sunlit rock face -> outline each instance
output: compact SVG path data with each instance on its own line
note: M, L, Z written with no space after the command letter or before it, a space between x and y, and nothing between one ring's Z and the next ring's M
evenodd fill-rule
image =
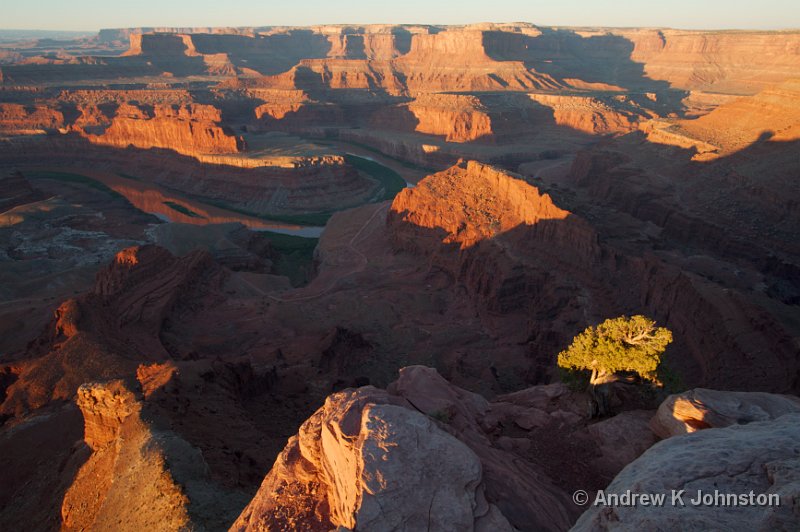
M568 217L568 212L556 206L548 195L540 193L538 189L506 171L474 161L459 163L445 171L428 177L416 187L402 191L394 200L389 223L397 226L398 238L402 238L402 229L411 226L432 230L438 229L446 233L442 243L456 244L462 249L470 247L481 241L500 235L520 226L534 226L542 220L562 220ZM412 241L417 239L407 236L404 240Z
M630 104L624 96L619 96L615 98L616 105L588 96L538 94L534 93L529 96L534 101L552 110L554 120L556 124L579 131L594 135L599 135L613 133L626 133L637 129L639 121L647 117L646 111L634 105Z
M101 144L122 147L132 146L140 148L162 148L171 149L184 155L237 153L244 148L243 140L227 132L220 124L221 118L219 110L212 106L193 104L185 106L156 105L150 108L144 108L129 104L122 104L108 126L101 135L87 135L90 141Z
M460 27L370 25L364 26L316 26L303 33L285 29L257 32L253 29L219 28L150 28L134 30L104 30L104 40L125 42L128 57L165 58L161 65L168 71L180 71L181 57L187 64L195 57L199 68L219 68L220 63L239 70L247 68L265 75L274 74L287 59L307 59L381 62L396 61L418 67L427 63L432 73L409 81L418 85L421 81L472 84L473 89L503 87L502 82L517 88L526 82L553 83L552 79L542 74L528 78L478 76L478 68L474 79L453 76L446 67L483 67L500 61L517 62L517 72L525 72L520 63L538 61L542 71L547 72L547 60L567 63L577 78L589 78L581 67L592 73L605 67L618 83L624 83L632 71L613 69L615 57L624 54L641 64L652 79L667 80L679 88L703 88L717 85L724 88L753 89L782 79L796 71L797 58L786 52L797 47L798 37L793 33L698 31L629 29L567 31L519 23L515 24L477 24ZM576 56L592 58L592 62L573 61Z
M735 154L750 147L768 142L790 142L800 140L800 79L794 78L765 88L754 95L735 98L725 102L698 118L664 122L657 120L643 124L642 128L647 134L648 140L655 143L680 147L696 151L691 159L704 162L711 161ZM783 166L777 160L775 166Z
M366 388L334 395L328 398L324 406L301 427L298 435L291 439L262 485L259 492L233 526L231 530L260 530L278 528L326 529L333 527L367 530L423 529L427 528L469 530L490 524L497 530L511 530L510 526L495 507L490 507L483 496L482 469L478 457L462 442L442 430L428 416L401 405L399 398L393 398L381 390Z
M436 265L446 268L478 293L499 295L491 291L493 285L497 291L504 280L518 276L523 257L531 256L541 248L549 248L578 263L589 264L599 256L596 235L584 221L556 205L551 197L512 173L474 161L462 162L448 169L429 176L412 189L401 191L393 202L386 221L395 247L427 257Z
M754 392L718 391L698 388L683 393L670 396L660 405L656 415L651 422L651 427L655 433L664 438L690 433L709 428L717 428L760 421L768 421L790 413L800 413L800 398L793 396Z
M565 493L527 459L514 459L518 451L511 438L497 439L489 435L503 419L521 416L524 398L510 398L493 406L479 396L449 384L431 368L414 366L402 369L400 376L386 391L369 386L333 394L301 427L297 435L291 438L254 497L233 525L232 530L261 530L284 529L327 530L337 527L352 530L510 530L528 527L544 530L559 530L567 527L576 514ZM564 422L579 423L582 417L557 409L558 396L570 402L562 389L532 390L526 397L542 407L540 423L548 425Z
M800 65L800 55L786 51L796 50L800 42L800 35L791 32L785 33L754 32L747 34L719 31L698 32L675 30L620 30L613 33L630 40L633 44L631 59L644 64L644 70L650 78L667 80L675 86L686 89L702 89L745 94L752 94L766 87L792 77Z
M93 383L82 386L78 391L77 402L85 421L84 441L92 450L92 454L80 469L64 497L61 510L64 530L81 530L89 528L104 528L122 522L127 529L138 527L187 527L192 523L187 511L188 499L169 471L162 444L140 417L142 404L121 380L105 383ZM148 512L141 511L139 507L147 505Z
M81 465L65 493L61 505L62 531L96 529L142 530L221 529L231 521L231 495L210 481L207 466L200 451L174 432L165 428L150 414L142 396L122 380L85 383L78 389L76 402L84 418L84 441L92 452Z
M62 113L47 106L39 105L31 107L20 104L8 103L0 103L0 132L18 132L45 130L52 130L65 126L64 117Z
M395 249L416 254L431 264L448 272L491 309L519 309L537 302L534 293L549 289L556 281L544 282L539 274L547 255L587 269L600 255L597 237L588 224L555 204L551 197L525 181L520 176L492 166L473 161L462 162L446 170L429 176L412 189L401 191L393 202L387 218L387 227Z

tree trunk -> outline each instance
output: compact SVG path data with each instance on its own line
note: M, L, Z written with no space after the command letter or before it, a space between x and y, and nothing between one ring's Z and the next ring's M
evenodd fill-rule
M600 372L595 368L593 368L589 385L589 392L591 396L593 412L596 412L597 417L606 417L609 413L609 408L608 399L610 391L607 375L605 371Z

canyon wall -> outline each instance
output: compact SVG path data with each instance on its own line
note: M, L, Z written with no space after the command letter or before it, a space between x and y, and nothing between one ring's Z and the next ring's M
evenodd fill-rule
M193 196L209 204L269 217L275 215L329 212L341 207L360 204L373 196L379 186L376 181L363 176L339 156L308 158L284 158L276 161L252 159L221 155L183 156L167 151L151 151L132 148L122 149L102 145L74 135L59 135L47 138L45 144L29 139L19 138L3 141L0 157L4 164L16 167L42 167L41 153L44 145L48 154L46 165L76 172L111 174L113 180L118 175L146 176L148 182ZM75 159L75 152L83 154L79 164Z
M122 519L137 528L220 529L380 527L566 530L580 513L568 494L599 489L662 436L664 464L645 453L642 463L669 477L668 463L716 465L715 479L737 478L758 446L778 434L782 461L797 435L783 426L757 427L796 410L798 401L701 391L668 400L651 419L663 389L617 383L609 399L615 417L590 419L588 395L563 384L556 357L586 327L620 315L647 314L675 335L664 357L666 385L799 393L800 189L798 183L798 33L544 28L521 23L460 26L348 26L110 30L74 48L6 48L0 80L0 211L0 245L3 356L0 371L0 468L10 480L0 486L0 529L114 529ZM739 449L746 461L726 460L727 433L687 440L692 459L683 463L673 433L709 431L747 421L753 432ZM317 243L248 231L270 225L266 216L317 224L331 216ZM643 522L628 510L585 517L586 527ZM613 487L651 482L634 464ZM395 170L410 186L381 203L398 181ZM752 526L784 525L767 519Z
M453 95L449 96L441 95L434 96L430 96L417 98L408 106L408 110L413 114L418 123L415 130L421 133L445 136L445 140L449 142L462 142L475 140L492 134L491 120L486 110L475 97Z
M152 148L164 148L173 150L184 155L236 153L244 149L243 139L230 134L220 125L221 115L215 107L195 104L184 106L156 105L150 108L128 104L121 104L108 127L101 135L88 135L87 138L94 143L120 147L132 146L145 149Z
M63 114L59 111L48 106L43 105L25 106L27 105L8 103L0 103L0 132L9 133L17 132L21 133L39 130L54 130L65 126L65 120Z
M582 219L555 205L550 197L516 176L485 165L469 162L431 176L396 196L386 222L395 248L425 258L431 266L445 270L489 312L501 314L547 315L547 321L529 321L530 338L561 337L564 346L578 330L575 321L588 325L619 314L645 312L674 331L676 341L668 356L669 365L690 385L733 386L748 390L790 391L798 386L794 372L800 363L788 328L777 318L738 292L730 291L682 271L648 252L644 256L630 255L600 241L600 233ZM758 374L749 369L753 353L759 353Z
M639 121L646 116L644 110L625 105L624 97L619 97L616 107L599 99L591 97L538 94L529 94L532 100L552 110L554 120L556 124L593 135L615 133L625 133L636 130Z
M646 74L651 78L669 81L675 87L687 89L703 89L736 94L753 94L769 86L796 76L800 68L800 33L789 31L782 32L730 31L641 30L625 31L613 30L614 34L622 36L633 43L631 60L644 64Z
M760 140L789 141L800 139L800 79L793 79L766 89L751 97L744 97L722 105L709 113L694 120L684 120L679 122L676 129L681 133L695 139L700 139L719 147L718 155L724 155L744 148Z
M81 72L85 79L100 76L111 80L126 64L130 75L167 72L177 76L200 74L219 76L272 76L287 72L305 61L323 75L323 84L336 87L364 88L364 76L340 72L344 64L350 69L373 70L389 81L376 77L372 85L410 94L444 91L525 90L556 90L564 88L614 90L625 89L667 94L680 90L701 90L748 95L795 76L800 66L800 35L796 32L726 32L667 30L593 30L537 27L529 24L496 25L488 24L456 27L388 26L336 26L268 29L244 28L184 31L179 29L109 31L102 39L130 38L130 47L122 58L77 59L74 65L11 65L3 69L5 83Z
M468 142L492 136L492 122L487 109L475 96L444 94L424 94L408 103L390 107L381 108L370 117L369 123L376 128L420 133L445 137L446 142Z

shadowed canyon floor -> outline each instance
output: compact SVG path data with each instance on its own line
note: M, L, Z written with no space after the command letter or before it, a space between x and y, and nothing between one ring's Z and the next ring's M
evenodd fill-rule
M72 41L0 42L0 471L0 530L566 530L670 528L677 517L665 509L586 509L571 501L572 492L638 487L704 489L717 484L779 493L782 509L724 515L705 508L689 520L698 529L714 523L792 529L798 522L796 423L800 382L800 33L547 28L522 23L461 26L406 25L105 30ZM621 381L612 387L610 417L591 418L590 395L564 383L555 358L586 327L616 316L646 314L675 336L664 357L669 386L655 389Z

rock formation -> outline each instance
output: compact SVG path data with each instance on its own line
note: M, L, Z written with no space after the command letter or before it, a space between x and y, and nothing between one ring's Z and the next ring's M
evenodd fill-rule
M84 440L93 452L80 469L64 497L61 512L63 530L81 530L99 528L116 528L128 530L147 528L171 529L216 528L226 525L230 517L223 514L231 497L209 481L207 467L200 452L174 433L157 429L142 417L143 402L120 380L103 383L86 383L79 388L76 401L85 419ZM213 513L209 512L209 505L215 505Z
M157 246L143 246L120 251L109 267L98 274L94 292L64 303L58 309L52 322L39 341L41 346L32 346L28 360L22 363L18 379L6 391L2 412L8 414L20 414L44 405L54 400L71 398L82 383L98 379L119 378L134 371L140 360L162 360L170 356L159 337L164 321L182 298L193 298L214 287L222 274L207 252L194 252L179 260Z
M171 106L157 105L150 109L145 109L128 104L122 104L118 109L108 128L101 134L87 136L92 142L121 147L134 146L140 148L167 148L186 155L235 153L245 148L242 139L229 134L218 124L221 118L218 110L210 106L194 105L176 108Z
M626 103L624 97L617 97L616 106L593 97L552 95L534 93L530 95L531 99L540 104L551 109L556 124L591 134L625 133L635 130L639 121L646 113L632 105L626 109L622 104Z
M329 213L338 208L354 206L375 198L383 184L349 164L342 155L257 157L251 158L244 154L211 155L194 153L191 157L179 155L175 152L134 149L110 149L97 143L98 136L92 143L72 135L49 136L44 144L48 151L46 172L58 167L60 171L82 175L90 174L93 179L109 182L133 203L147 212L158 212L165 200L180 204L185 195L195 196L203 205L201 209L223 223L250 217L263 226L258 216L270 219L288 215L315 213ZM0 159L6 167L42 168L40 156L43 144L25 142L18 138L7 141L0 153ZM147 202L155 199L160 206L154 211L145 210ZM146 185L135 183L139 176L148 176L141 179ZM74 157L77 151L83 155L79 160Z
M164 458L140 418L141 405L121 381L113 381L105 385L84 385L79 389L77 402L85 418L85 431L84 440L93 452L88 461L82 466L69 490L65 495L62 508L63 528L67 530L79 530L96 527L106 527L121 523L131 528L162 526L169 528L186 527L190 522L186 510L188 500L167 470Z
M36 189L25 177L21 172L12 172L0 178L0 213L4 213L18 206L46 199L41 190Z
M719 428L737 424L745 424L762 421L769 421L790 413L800 413L800 400L796 397L754 392L725 392L703 389L696 389L677 395L671 395L660 405L657 413L651 422L651 429L663 439L708 428Z
M714 157L738 151L758 141L770 140L787 142L800 139L800 80L792 79L770 88L765 89L753 96L744 97L722 105L709 113L693 120L682 120L667 131L687 139L683 142L688 145L699 144L716 146ZM704 160L711 158L707 155Z
M419 238L403 235L402 229L419 228L419 231L440 229L446 233L441 242L445 244L455 244L461 249L465 249L496 235L507 232L521 225L535 226L540 221L565 219L569 213L553 204L550 197L512 175L474 161L468 161L426 178L414 188L402 191L393 202L389 225L398 224L397 240L404 246L424 245Z
M477 456L465 445L436 426L434 421L422 414L405 407L392 404L389 396L374 389L363 389L356 392L343 392L328 398L324 407L307 421L281 454L257 495L233 526L232 530L259 530L277 528L328 529L332 527L344 527L348 529L445 528L512 530L497 508L486 503L481 482L481 466Z
M393 129L410 130L426 134L442 136L449 142L467 142L491 136L493 132L490 117L487 110L476 97L446 94L421 95L409 103L387 109L372 118L372 123L378 127Z
M642 527L659 529L677 526L686 529L705 529L719 527L728 529L791 528L797 525L796 500L798 496L797 444L800 433L800 414L785 414L775 420L703 430L692 434L670 438L655 445L623 470L605 490L604 494L625 494L629 489L632 493L665 494L667 502L657 505L608 506L602 505L593 506L582 515L572 530L638 529ZM683 503L672 504L672 494L683 491ZM710 498L710 502L691 503L699 497L698 492ZM729 501L728 496L736 497L734 502ZM723 502L715 502L720 494ZM769 496L774 497L769 505Z
M597 313L594 319L631 312L645 303L649 313L679 335L679 343L671 348L677 353L672 360L680 374L693 385L717 386L735 380L743 389L789 391L795 384L791 371L787 376L785 367L796 367L796 352L788 338L788 332L776 321L770 322L775 334L756 333L744 340L739 332L747 327L745 316L763 316L758 307L734 294L701 290L701 281L691 279L656 257L632 257L608 244L600 244L598 233L584 220L554 205L549 197L521 179L476 163L462 164L428 178L397 196L387 219L394 247L426 258L431 266L445 270L490 312L504 314L522 312L528 316L559 307L558 321L586 320L589 312ZM762 357L758 372L770 372L771 377L754 379L752 373L739 369L756 344L772 359L767 365ZM533 329L529 337L564 334L566 343L575 333L559 332L551 314L547 330ZM699 349L698 342L710 340L703 328L715 328L714 338L730 338L732 342ZM681 300L681 314L662 315L674 296ZM618 286L613 295L598 286ZM714 371L692 369L714 364ZM586 293L593 305L587 309ZM773 387L780 380L782 388ZM572 309L584 309L573 314Z
M327 529L338 526L354 529L382 529L431 527L437 529L511 530L511 527L560 530L569 524L575 509L564 493L515 447L512 439L492 436L501 421L513 416L513 407L525 411L517 398L490 405L485 399L448 384L431 368L409 367L402 370L399 379L384 391L369 386L334 394L302 426L297 436L291 438L254 498L233 526L234 531L279 528ZM558 412L549 411L563 390L529 390L529 399L536 396L543 427L556 423ZM573 424L582 418L574 414Z
M368 63L386 72L397 71L407 79L399 84L395 75L374 79L381 88L402 90L403 84L412 93L435 91L549 89L560 87L617 86L640 89L644 84L643 73L653 80L664 80L679 88L751 93L790 77L797 69L796 32L760 32L738 33L667 30L572 30L538 27L527 24L478 24L462 27L408 26L323 26L299 30L295 28L145 28L106 31L98 43L128 47L122 58L96 60L82 67L89 76L118 71L123 64L131 74L214 75L273 75L288 71L304 59L315 61L312 72L342 72L328 79L338 86L356 86L365 79L350 76L341 61ZM23 48L25 64L4 67L4 80L43 80L53 73L33 67L33 58L43 62L47 56L32 56ZM67 56L77 64L81 56ZM460 74L447 70L458 65Z
M797 33L755 33L739 35L727 32L697 32L677 30L635 30L613 32L633 42L630 59L644 64L645 71L650 78L667 80L680 88L697 88L753 94L761 89L789 78L799 65L800 57L795 53L785 53L785 50L797 49L800 37Z
M62 113L46 106L38 105L32 108L20 104L4 103L0 103L0 131L7 133L11 132L22 133L27 131L46 130L54 130L65 125L64 117Z
M671 30L557 30L524 24L486 24L454 28L414 26L329 26L312 28L305 35L292 29L255 30L217 29L173 29L168 33L154 33L150 28L131 31L128 56L177 56L202 58L223 55L238 69L250 68L267 75L274 74L283 53L293 57L295 64L302 58L333 61L342 60L380 62L396 61L398 70L406 72L427 63L429 72L408 79L409 90L473 90L553 87L559 84L548 73L572 72L565 80L585 79L609 66L617 66L613 80L608 68L603 76L608 84L630 86L641 73L641 67L625 67L624 59L643 64L645 72L652 79L668 81L680 88L712 88L753 93L768 85L790 77L797 68L797 55L786 51L796 49L797 33L732 33ZM444 65L456 65L474 73L458 77L445 72ZM469 65L494 68L492 77ZM582 70L592 67L591 62L598 63L590 73ZM535 63L539 72L524 67ZM284 63L284 72L293 64Z
M550 197L516 176L476 162L466 162L429 177L419 183L415 188L402 191L394 200L387 221L396 249L409 251L428 257L432 264L444 268L493 311L509 311L528 307L527 298L535 300L541 278L526 264L534 249L548 249L558 245L557 260L591 262L598 251L596 237L586 224L555 205Z

